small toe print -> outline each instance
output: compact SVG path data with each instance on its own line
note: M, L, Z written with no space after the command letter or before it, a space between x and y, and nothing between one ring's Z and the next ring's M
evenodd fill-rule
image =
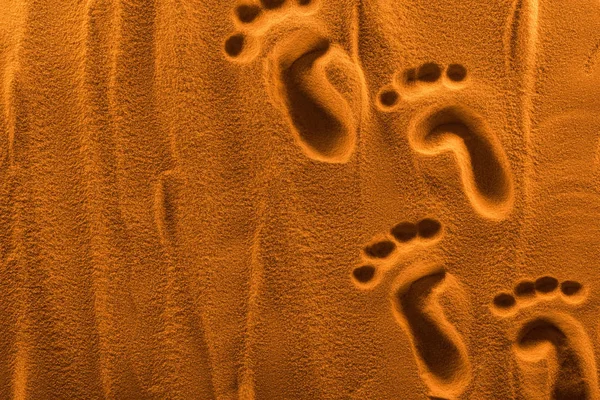
M466 77L467 76L467 72L466 68L462 65L458 64L450 64L447 69L446 72L447 77L451 80L457 82L463 81Z
M442 71L439 65L435 63L426 63L419 67L417 74L417 79L422 82L426 82L431 83L435 82L440 79Z
M392 242L388 240L384 240L386 241L381 241L370 245L365 248L365 254L373 258L385 258L389 256L395 249L396 245Z
M260 15L261 11L260 7L253 5L241 5L236 8L236 15L240 22L245 23L251 23Z
M413 239L417 236L417 227L415 224L408 222L404 222L395 226L391 229L391 233L394 238L400 242L407 242Z
M493 301L494 304L497 308L505 310L512 308L516 303L516 301L515 297L510 294L506 293L501 293L497 295L496 295Z
M549 276L539 277L535 282L535 290L540 293L548 293L552 292L557 289L559 284L557 279L553 277Z
M353 275L356 280L361 283L366 283L372 280L375 274L375 267L374 267L370 265L366 265L357 268L353 270Z
M582 287L582 286L579 282L573 281L565 281L560 284L561 292L567 296L571 296L575 295L581 291Z
M526 280L527 281L522 281L517 284L514 289L514 292L516 296L521 297L530 297L535 295L535 286L534 282Z
M427 218L420 221L417 225L417 231L419 236L423 238L428 239L435 237L440 233L441 229L441 223L435 219Z
M396 105L399 99L399 95L397 91L392 89L386 89L380 93L379 98L381 105L387 108L394 107L392 106Z
M242 52L244 47L245 39L244 35L240 34L234 34L226 40L225 45L225 51L229 56L234 57L239 56Z
M298 4L301 6L306 6L311 4L312 0L297 0Z

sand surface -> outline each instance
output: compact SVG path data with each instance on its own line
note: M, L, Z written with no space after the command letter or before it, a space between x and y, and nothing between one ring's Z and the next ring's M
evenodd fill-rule
M600 399L597 368L600 349L600 0L0 0L0 400L110 399L327 400L497 399L554 400Z

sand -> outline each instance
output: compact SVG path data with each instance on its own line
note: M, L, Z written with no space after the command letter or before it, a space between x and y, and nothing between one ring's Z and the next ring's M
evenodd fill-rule
M591 0L0 0L1 137L0 142L0 399L206 399L225 400L600 399L597 368L600 351L600 273L600 1Z

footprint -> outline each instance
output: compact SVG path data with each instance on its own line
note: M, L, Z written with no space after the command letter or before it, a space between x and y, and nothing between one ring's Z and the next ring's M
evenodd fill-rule
M446 101L446 104L430 106L410 121L408 135L409 141L414 149L421 154L433 156L449 151L453 152L460 169L463 188L472 205L482 215L488 218L498 220L503 219L511 211L514 199L512 179L507 158L501 144L481 116L465 106ZM393 112L398 108L401 99L414 104L418 110L423 108L414 102L428 101L437 98L450 98L469 82L468 70L463 64L453 63L444 67L434 62L427 62L415 68L406 69L391 83L381 89L377 97L377 106L380 111Z
M512 208L513 200L513 185L509 170L507 158L499 141L479 115L466 107L459 105L448 104L431 108L413 120L409 128L409 140L416 151L428 155L436 155L448 151L452 151L459 166L462 178L463 188L474 207L481 215L496 220L504 218Z
M332 163L343 163L348 161L354 150L356 139L356 126L354 113L346 99L328 79L326 68L330 62L344 62L346 66L353 64L346 53L338 47L331 44L326 37L312 30L300 29L278 44L274 52L273 78L275 89L274 93L288 118L297 143L308 157L315 160Z
M442 268L437 268L401 284L399 288L395 290L392 302L395 315L410 339L414 355L419 368L421 377L430 391L430 398L442 398L446 399L458 397L466 388L470 381L472 373L467 350L458 332L446 318L443 310L437 300L439 295L446 290L452 290L452 284L456 284L455 279Z
M410 268L400 272L392 286L392 312L410 339L412 349L422 378L429 390L431 399L445 399L454 398L463 392L471 380L471 368L466 348L458 332L446 318L438 299L440 294L445 293L455 300L457 294L461 294L459 285L455 278L443 268L427 266L419 269ZM426 249L443 237L443 226L436 218L426 217L414 223L407 221L401 222L391 227L384 238L380 237L363 248L363 257L367 260L352 270L351 278L358 289L372 289L382 281L383 274L401 265L406 265L406 261L399 258L409 252L414 252L421 244ZM460 304L465 302L461 297Z
M316 0L244 0L233 9L233 21L240 28L224 41L224 53L229 60L236 63L247 63L254 60L261 52L266 41L270 48L263 51L268 54L267 70L269 95L285 114L296 142L307 156L313 160L331 163L346 163L354 151L356 141L357 121L366 110L364 98L366 82L359 67L339 45L330 42L328 35L322 32L319 23L310 17L319 7L320 2ZM274 38L283 36L283 40L264 40L264 34L275 29Z
M531 314L516 321L517 331L514 340L513 348L520 373L520 389L526 398L533 399L571 400L576 399L586 400L600 398L597 382L595 361L591 343L581 324L568 314L555 311L550 312L538 311L543 302L558 300L562 307L580 303L585 299L587 289L575 281L566 281L559 283L555 277L545 276L533 281L520 281L513 289L513 293L502 292L495 296L491 306L494 313L504 318L512 317L517 311L532 310Z

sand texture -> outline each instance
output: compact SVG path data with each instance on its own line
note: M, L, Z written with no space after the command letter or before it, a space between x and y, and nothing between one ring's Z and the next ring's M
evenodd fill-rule
M600 400L597 366L600 357L600 0L0 0L0 400L416 400Z

